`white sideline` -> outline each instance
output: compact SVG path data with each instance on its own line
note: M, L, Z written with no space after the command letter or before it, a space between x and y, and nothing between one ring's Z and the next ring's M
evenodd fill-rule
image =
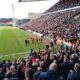
M27 54L29 52L22 52L18 53L13 53L5 55L0 55L0 58L11 56L15 57L13 56L21 54ZM26 31L36 35L40 36L40 37L44 35L42 34L40 34L40 33L29 30ZM0 27L0 29L7 29L5 28L10 29L15 28L20 29L17 27Z
M26 31L38 36L42 37L43 35L43 34L30 30L26 30Z
M13 56L20 54L27 54L29 52L22 52L18 53L13 53L5 55L0 55L0 58L11 56L15 57Z

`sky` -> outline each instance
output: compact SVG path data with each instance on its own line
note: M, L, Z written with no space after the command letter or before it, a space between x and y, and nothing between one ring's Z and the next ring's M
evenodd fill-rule
M0 18L13 18L13 14L12 3L13 5L15 18L23 19L24 18L28 18L28 13L32 12L35 13L42 13L49 8L58 1L60 0L50 0L46 1L32 2L20 2L19 4L18 0L0 0Z

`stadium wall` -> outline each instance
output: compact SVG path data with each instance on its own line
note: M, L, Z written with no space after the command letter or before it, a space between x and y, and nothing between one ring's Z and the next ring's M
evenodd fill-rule
M29 13L28 15L28 19L34 19L38 18L43 14L39 13Z

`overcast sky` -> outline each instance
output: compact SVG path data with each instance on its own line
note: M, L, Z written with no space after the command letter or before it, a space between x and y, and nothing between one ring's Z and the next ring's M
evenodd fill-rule
M23 19L21 18L25 18L29 17L27 16L29 12L33 12L42 13L46 10L51 6L57 2L58 1L60 0L50 0L46 1L32 2L28 2L18 3L18 0L0 0L0 18L9 18L13 17L13 13L12 6L13 3L15 16L17 18Z

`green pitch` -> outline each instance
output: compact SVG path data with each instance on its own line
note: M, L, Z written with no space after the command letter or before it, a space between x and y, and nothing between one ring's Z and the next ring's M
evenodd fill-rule
M31 41L31 37L29 33L19 29L15 27L0 27L0 59L8 59L6 60L11 59L12 60L17 58L21 58L25 55L27 55L27 51L28 53L29 49L33 48L31 49L39 50L37 49L42 48L43 50L44 46L43 44L39 42L34 42L32 45ZM29 39L30 41L30 42L26 47L25 43L25 39Z

